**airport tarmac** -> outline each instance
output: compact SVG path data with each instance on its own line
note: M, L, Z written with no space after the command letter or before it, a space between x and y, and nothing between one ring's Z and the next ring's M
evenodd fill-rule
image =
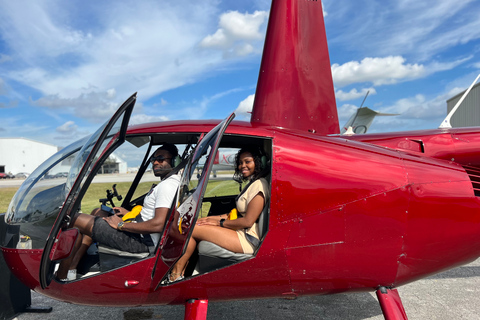
M313 296L301 297L295 300L274 299L219 302L210 302L207 318L232 320L239 319L307 319L342 320L348 319L357 320L366 319L379 320L384 319L378 302L374 293L351 293L323 296ZM409 319L414 320L426 319L441 320L463 319L472 320L480 319L480 259L468 264L403 286L398 289ZM56 320L74 319L79 320L112 319L124 320L143 319L183 319L184 313L184 306L167 306L123 307L119 308L105 307L78 306L53 300L33 292L32 297L32 306L53 306L53 312L45 314L22 313L14 319L23 320L51 319Z

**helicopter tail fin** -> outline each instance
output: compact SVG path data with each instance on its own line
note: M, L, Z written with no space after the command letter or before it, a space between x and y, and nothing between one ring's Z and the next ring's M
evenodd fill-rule
M297 130L315 132L321 134L339 134L339 126L325 28L321 0L273 0L270 15L251 119L251 124L281 127Z

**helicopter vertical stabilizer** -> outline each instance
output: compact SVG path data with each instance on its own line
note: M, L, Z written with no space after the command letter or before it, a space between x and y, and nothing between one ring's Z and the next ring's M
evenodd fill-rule
M252 124L282 127L297 130L315 132L321 134L339 134L339 126L324 21L321 1L291 0L273 0L270 15L254 104L251 119Z

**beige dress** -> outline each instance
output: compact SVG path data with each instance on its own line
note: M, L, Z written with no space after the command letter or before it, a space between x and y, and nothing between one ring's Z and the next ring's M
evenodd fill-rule
M252 183L248 188L239 198L236 203L237 210L240 216L244 216L247 210L248 204L254 197L260 193L262 193L264 197L264 206L270 195L268 183L265 178L261 178ZM258 223L256 221L252 227L236 231L240 241L244 253L253 254L256 249L246 238L246 233L258 239L259 237Z

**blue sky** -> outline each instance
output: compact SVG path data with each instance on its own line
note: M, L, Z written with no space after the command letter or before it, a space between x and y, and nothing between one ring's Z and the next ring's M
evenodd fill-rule
M236 109L245 120L253 101L270 5L268 0L223 1L217 0L189 1L182 0L128 1L61 1L57 0L19 1L0 0L0 137L23 137L62 146L91 133L112 114L117 107L134 92L138 92L138 101L131 123L171 120L223 118ZM365 105L377 111L402 114L400 116L376 118L369 132L378 132L436 128L446 115L446 100L467 88L480 72L480 4L473 0L364 0L324 0L323 6L340 122L344 123L361 103L366 93L370 89Z

